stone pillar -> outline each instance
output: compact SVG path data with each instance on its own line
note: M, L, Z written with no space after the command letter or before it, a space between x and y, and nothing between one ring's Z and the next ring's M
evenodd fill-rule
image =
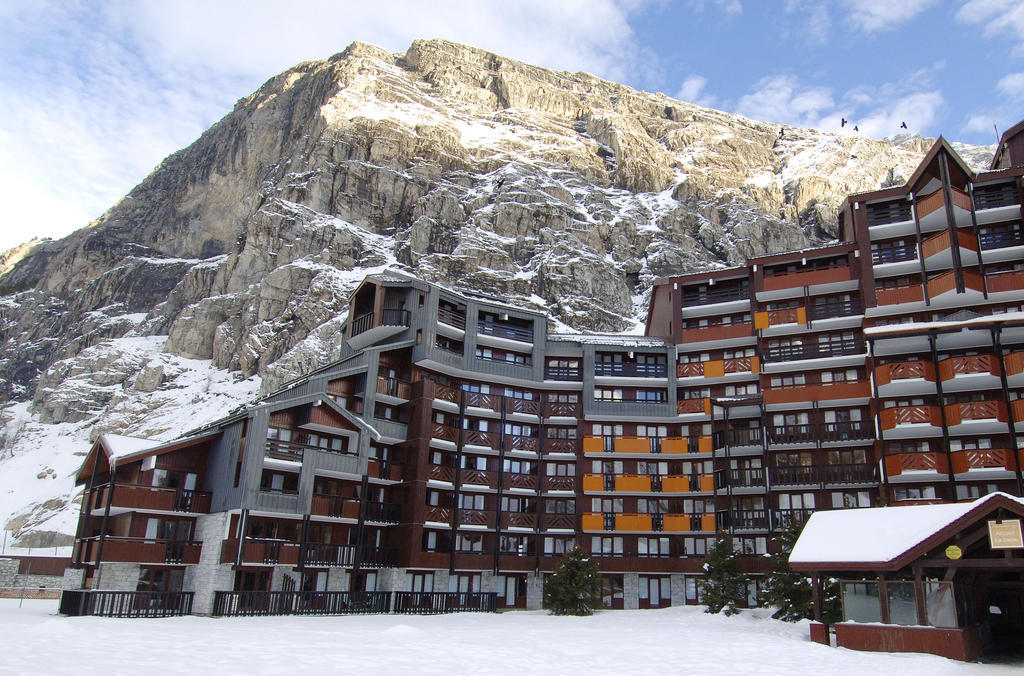
M526 608L532 610L537 610L543 608L543 585L544 577L543 573L530 573L527 577L527 595Z
M194 592L192 612L199 615L208 615L213 612L214 592L233 590L234 574L231 563L220 564L222 545L230 517L228 512L213 513L196 518L195 538L203 542L198 564L187 566L184 577L183 590Z
M639 575L636 573L623 573L623 609L639 609Z
M348 591L350 584L350 574L344 567L330 567L328 571L326 591ZM379 576L378 578L378 586L379 584Z
M0 558L0 587L11 587L15 586L15 579L18 573L20 563L18 559L8 558Z
M407 569L401 568L384 568L377 571L377 591L387 592L390 591L408 591L404 588Z
M140 564L120 562L101 562L99 571L97 573L100 585L95 588L99 590L130 591L136 591L139 582Z
M685 575L681 574L672 574L670 577L671 601L673 606L681 606L686 604L685 589Z
M61 588L65 590L76 590L84 588L86 568L75 568L67 567L64 572Z

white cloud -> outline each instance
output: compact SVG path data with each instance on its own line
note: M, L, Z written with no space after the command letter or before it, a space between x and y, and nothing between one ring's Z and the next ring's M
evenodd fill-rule
M700 75L694 74L687 77L684 81L675 97L680 100L691 102L706 107L712 107L718 98L713 95L705 93L705 89L708 82L706 78Z
M1024 99L1024 72L1019 72L1006 75L998 81L996 86L998 91L1014 100Z
M930 81L922 71L910 75L904 81L884 84L877 87L861 87L846 91L837 101L833 88L803 84L793 75L780 75L763 78L755 84L753 90L738 101L736 112L756 119L839 132L851 132L854 126L864 135L880 138L902 132L901 124L906 122L910 131L928 134L945 102L939 91L922 87ZM844 118L848 121L845 127L841 124Z
M896 28L901 24L913 18L933 4L936 0L843 0L851 21L858 28L868 33L888 31Z
M709 4L729 15L735 16L742 14L743 10L742 3L738 0L689 0L688 5L694 10L703 12Z
M417 37L445 37L539 65L570 70L585 70L615 81L652 70L651 54L638 45L627 20L644 6L642 0L571 0L555 3L539 0L510 3L439 1L435 2L341 3L325 0L307 0L298 11L282 11L280 2L264 0L210 2L206 0L117 0L94 6L84 0L63 2L35 0L31 3L0 3L0 24L6 28L0 47L0 153L0 199L6 206L0 218L0 251L37 234L60 236L96 217L145 177L164 156L187 144L267 78L303 60L326 58L358 39L401 52Z
M1019 0L969 0L957 12L956 19L962 23L983 24L985 35L990 37L1002 34L1006 34L1017 43L1013 50L1013 56L1024 56L1024 4Z

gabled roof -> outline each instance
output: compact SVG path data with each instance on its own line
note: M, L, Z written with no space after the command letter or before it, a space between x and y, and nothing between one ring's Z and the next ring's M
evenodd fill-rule
M1013 137L1024 132L1024 120L1021 121L1012 126L1003 133L999 140L996 151L990 164L990 170L998 169L997 165L1003 151L1005 144Z
M1024 500L997 491L972 502L960 503L836 510L815 512L810 516L789 558L793 570L899 570L966 528L1002 508L1024 517Z
M207 440L220 434L219 430L167 441L113 434L101 434L85 457L75 476L77 484L84 481L91 475L93 465L97 460L97 454L101 454L100 459L112 471L120 464L151 455L158 455L181 449Z

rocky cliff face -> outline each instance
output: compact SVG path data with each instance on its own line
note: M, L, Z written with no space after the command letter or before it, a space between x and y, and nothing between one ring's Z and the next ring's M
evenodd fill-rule
M820 243L836 236L836 207L847 194L898 182L913 170L928 144L913 138L894 143L759 122L626 87L583 73L554 72L446 41L417 41L402 55L357 42L329 60L307 62L273 78L187 148L168 157L146 180L95 222L61 241L36 242L0 257L0 395L22 403L7 410L6 447L28 451L49 433L45 425L72 425L75 440L99 428L172 437L178 430L152 423L152 393L179 389L193 394L162 403L210 420L220 413L184 373L200 362L240 400L252 395L261 380L265 389L336 358L347 295L366 272L391 266L450 285L493 293L550 312L556 324L580 330L624 330L634 326L652 281L658 276L739 262L745 257ZM146 351L131 342L149 338Z

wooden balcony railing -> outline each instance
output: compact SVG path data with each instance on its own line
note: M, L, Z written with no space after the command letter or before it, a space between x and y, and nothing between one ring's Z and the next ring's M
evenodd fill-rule
M410 314L406 309L382 309L380 322L375 323L373 312L363 314L354 318L351 323L350 337L356 336L378 326L394 326L405 327L409 326L409 320Z
M104 562L119 562L149 564L169 564L182 565L198 563L202 543L198 541L155 539L130 537L108 536L104 539L102 555ZM95 558L99 553L99 536L82 539L81 548L84 563L92 564L100 563Z
M750 530L760 530L768 528L768 515L765 509L742 509L738 510L722 511L717 514L717 518L720 526L727 529Z
M1011 292L1018 292L1024 288L1024 271L1010 271L985 275L985 280L987 287L988 293Z
M999 375L999 365L993 355L986 355L973 355L952 357L939 362L939 370L940 378L944 381L950 380L959 375L976 374L986 373L997 376Z
M486 470L470 469L467 468L459 470L459 477L461 485L468 485L487 486L493 488L497 488L497 472Z
M937 234L927 238L922 243L922 249L925 259L927 259L951 249L951 240L948 230L943 230ZM965 231L957 231L956 235L958 247L976 252L978 249L977 237L973 234Z
M955 451L951 453L952 472L958 474L977 469L1015 470L1014 462L1012 453L1006 449L971 449L967 450Z
M749 286L746 282L738 284L717 284L713 286L700 287L696 289L684 289L682 295L682 307L697 306L745 300L749 300L750 294Z
M879 387L886 385L893 381L911 379L923 379L934 382L936 378L934 365L930 362L918 360L877 365L875 370L876 382Z
M921 284L916 283L906 285L875 288L876 301L878 306L919 302L923 302L924 298L924 293Z
M896 200L880 203L868 204L866 208L867 220L869 227L907 221L912 219L911 203L903 199Z
M1012 418L1016 424L1017 423L1024 422L1024 399L1019 399L1011 401L1011 408Z
M692 399L680 399L677 403L677 412L680 414L689 414L698 413L707 415L710 414L711 406L709 398L694 398Z
M458 429L454 427L438 423L434 423L432 426L431 436L435 439L452 442L457 442L458 438Z
M768 348L764 356L765 362L781 362L864 354L866 350L865 343L862 339L855 338L819 342L811 342L800 344L780 345Z
M149 510L194 513L209 513L211 494L207 492L177 488L148 486L137 484L115 483L110 506L141 511ZM107 484L94 491L91 506L93 510L104 509L112 486Z
M899 425L912 424L926 424L936 426L941 426L941 418L938 406L921 406L906 406L885 408L880 413L881 429L886 430L893 429Z
M576 453L580 447L580 441L576 439L558 438L546 438L543 445L546 453Z
M918 218L922 219L946 205L944 191L940 190L936 191L918 200L917 205ZM955 187L951 189L953 205L965 210L970 211L971 207L970 195Z
M892 477L908 472L935 472L941 474L947 474L949 470L948 462L944 454L931 452L925 453L905 453L889 455L884 458L887 475Z
M307 543L302 552L303 561L306 565L315 566L339 566L350 567L354 564L356 549L355 545L348 545L317 543Z
M772 510L773 524L776 529L781 528L792 523L804 523L815 510L814 508L790 508L786 509L778 509Z
M495 520L495 514L493 511L472 509L458 509L459 525L467 525L484 526L490 528L494 528Z
M904 245L880 247L872 250L872 264L876 265L913 260L917 259L917 250L915 245L912 244L908 245Z
M312 513L319 516L325 516L333 518L343 518L358 519L359 513L359 499L352 497L343 497L338 495L318 494L312 495L311 510Z
M464 312L460 312L444 307L439 307L437 311L437 320L440 322L464 331L466 324L466 317Z
M849 281L851 278L849 264L836 264L825 267L820 267L772 275L765 275L764 280L764 291L770 291L798 287Z
M545 379L549 380L564 381L578 381L582 380L582 370L578 367L563 367L547 365L545 368Z
M997 420L1001 422L1007 422L1008 418L1005 404L1000 401L988 400L949 404L945 408L947 424L951 426L961 424L967 421L990 420Z
M702 327L686 328L682 329L681 343L707 342L747 337L752 336L752 322L748 320L744 322L734 322L727 324L715 324Z
M505 489L514 488L532 490L536 490L538 486L538 478L536 474L510 473L506 472L503 476L502 482Z
M769 467L769 478L772 486L800 486L824 484L877 484L879 480L879 469L877 464L864 464L813 465Z
M576 402L549 402L544 403L544 415L547 417L579 417L580 405Z
M715 488L718 490L729 488L740 488L763 487L765 484L765 473L764 468L756 467L758 468L734 468L719 470L715 472Z
M411 383L399 379L382 376L378 376L376 389L377 393L405 400L409 399L411 395Z
M493 336L532 344L534 335L533 330L527 328L495 322L481 320L478 323L478 334Z

